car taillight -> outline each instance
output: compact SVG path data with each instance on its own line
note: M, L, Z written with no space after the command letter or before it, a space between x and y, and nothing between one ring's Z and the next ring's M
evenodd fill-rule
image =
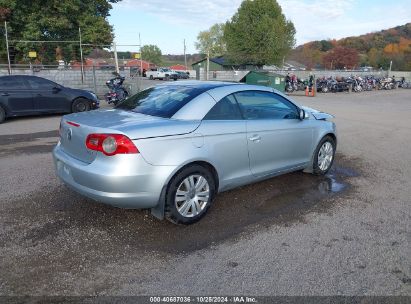
M126 136L121 134L91 134L87 136L86 143L87 148L93 150L101 152L108 156L112 156L118 154L135 154L140 152L138 150L132 141Z

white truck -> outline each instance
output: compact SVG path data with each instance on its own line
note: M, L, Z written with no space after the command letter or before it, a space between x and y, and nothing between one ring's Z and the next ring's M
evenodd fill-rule
M150 71L146 71L146 77L152 80L156 79L163 80L168 80L170 79L177 80L178 76L175 72L167 68L159 68L155 69L151 69Z

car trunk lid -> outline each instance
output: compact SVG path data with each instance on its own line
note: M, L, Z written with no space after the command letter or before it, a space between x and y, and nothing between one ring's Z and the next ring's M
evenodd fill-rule
M177 120L151 116L124 110L111 109L109 110L98 110L67 115L62 118L60 129L60 140L61 148L69 155L83 162L90 163L94 160L98 152L88 149L85 144L88 135L94 133L112 133L123 134L133 140L148 138L169 136L185 134L193 132L201 122L199 121Z

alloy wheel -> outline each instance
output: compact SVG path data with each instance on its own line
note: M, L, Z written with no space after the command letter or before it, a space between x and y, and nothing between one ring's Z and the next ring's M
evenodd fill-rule
M320 149L318 153L318 167L323 171L327 171L332 162L334 154L334 149L332 144L328 141L324 142Z
M210 187L208 182L206 178L201 175L195 174L187 177L181 182L177 189L175 197L175 206L180 215L187 217L193 217L198 215L204 210L207 205L209 201L210 193Z

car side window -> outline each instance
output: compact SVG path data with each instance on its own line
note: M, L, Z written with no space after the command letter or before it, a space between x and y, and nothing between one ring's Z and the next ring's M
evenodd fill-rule
M56 86L56 84L48 80L40 78L27 77L26 79L32 89L38 90L40 89L51 90L52 88Z
M245 119L251 120L268 119L298 119L299 117L297 107L280 95L271 92L261 91L244 91L233 94L237 100L243 115Z
M27 89L25 85L23 80L19 77L7 76L3 77L0 77L0 90L18 90Z
M241 120L243 119L238 105L233 95L229 95L220 100L217 104L213 106L213 108L208 112L204 118L204 120Z

